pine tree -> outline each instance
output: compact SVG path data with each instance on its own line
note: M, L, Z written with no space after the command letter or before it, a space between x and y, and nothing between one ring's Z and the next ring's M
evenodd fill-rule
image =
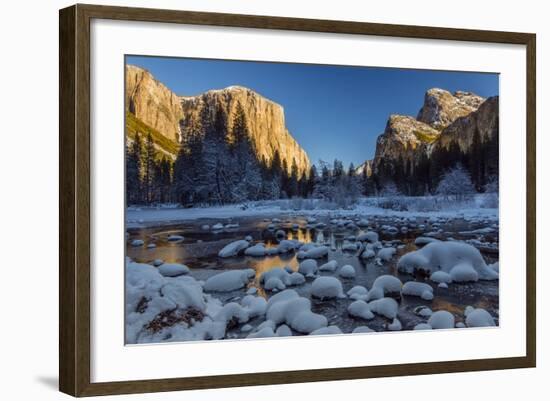
M143 157L144 163L143 167L144 171L143 176L143 180L145 195L145 202L150 204L153 200L153 192L155 172L155 149L154 144L151 133L149 132L146 138L145 146L144 159Z
M127 145L126 152L126 191L128 204L141 203L141 178L140 174L141 168L141 139L139 133L136 134L132 143Z

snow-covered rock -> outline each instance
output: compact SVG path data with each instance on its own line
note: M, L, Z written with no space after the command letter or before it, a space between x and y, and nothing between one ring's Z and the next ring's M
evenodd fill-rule
M348 313L353 317L357 317L368 320L369 319L373 319L374 315L369 306L365 301L361 300L356 300L349 305L347 309Z
M391 259L396 252L396 249L392 247L387 247L380 250L379 250L376 256L381 260L386 262L391 260Z
M247 311L250 317L262 316L265 314L267 307L267 302L264 297L250 295L246 295L241 301L240 303Z
M398 270L412 274L416 271L423 271L429 274L439 270L443 271L450 274L453 281L474 281L478 279L489 280L498 279L498 273L487 266L480 253L476 248L471 245L464 243L452 241L438 241L427 244L422 249L405 254L398 260Z
M429 324L425 323L420 323L416 325L415 325L413 329L414 330L432 330L432 328Z
M456 264L450 271L449 274L454 282L474 282L478 281L479 275L477 271L474 268L468 261Z
M278 252L282 254L284 254L295 250L299 248L302 244L300 241L294 240L283 240L281 241L280 241L277 247Z
M356 273L354 267L350 265L344 265L339 269L338 274L340 277L348 279L353 278L355 277Z
M144 245L144 241L140 239L135 239L130 242L131 246L136 247L140 247Z
M430 279L432 281L436 283L443 283L448 284L452 282L452 278L450 274L443 271L436 271L431 274Z
M402 283L397 277L390 275L382 275L377 278L374 282L372 287L368 294L367 300L369 301L377 299L381 299L387 295L397 295L401 293Z
M331 335L342 334L342 333L341 329L337 326L332 326L324 327L316 330L310 333L310 335Z
M329 247L323 245L319 245L312 248L308 250L303 250L303 246L296 256L300 259L315 259L322 258L328 255Z
M287 337L292 336L292 332L290 328L285 324L283 324L279 326L276 331L276 335L280 337Z
M465 322L468 327L486 327L497 326L492 316L486 310L481 308L477 308L469 312L467 316Z
M254 245L246 249L245 248L244 254L248 256L258 257L262 257L266 255L267 251L264 243L258 243Z
M435 238L430 237L426 237L420 236L422 237L417 237L414 242L416 246L421 247L433 242L438 242L439 240Z
M376 254L374 250L368 248L364 250L361 255L361 258L365 259L369 259L374 258Z
M428 321L428 324L434 329L447 329L454 328L455 322L454 315L449 312L444 310L433 312Z
M158 267L159 271L163 276L168 277L174 277L189 273L191 271L190 270L186 265L174 263L164 263Z
M357 326L352 332L353 334L364 333L368 333L375 332L375 331L367 326Z
M238 240L228 244L223 248L219 251L218 256L222 258L224 258L236 256L247 248L249 247L249 242L245 240Z
M316 274L318 269L317 261L313 259L307 259L299 263L299 265L298 272L302 274L307 277L315 277Z
M338 264L336 260L332 260L324 264L319 267L319 271L334 272L337 268Z
M402 330L402 325L400 321L396 318L394 318L392 322L393 323L391 323L387 325L387 329L391 331L398 331Z
M357 241L365 242L366 241L372 243L378 242L378 233L377 233L373 231L367 231L367 232L360 234L357 237Z
M318 329L328 325L327 319L322 315L311 312L311 303L309 299L301 297L293 290L284 290L269 299L266 314L266 318L272 321L276 324L286 324L293 329L302 333L308 334Z
M266 338L275 337L276 335L272 327L264 327L248 335L247 338L253 339L254 338Z
M223 230L224 229L224 225L221 223L217 223L212 226L212 230L217 231Z
M264 289L268 291L274 291L274 292L283 290L287 287L286 286L282 281L282 280L276 277L270 277L264 284Z
M247 323L250 317L248 311L236 302L231 302L224 305L218 312L214 317L214 321L221 322L226 325L233 319L240 323Z
M207 279L204 285L204 290L211 292L227 292L242 288L247 284L250 279L254 277L255 273L254 269L244 269L242 270L232 270L223 272L215 275Z
M168 236L167 240L171 242L180 242L184 240L184 237L181 235L177 235L173 234Z
M434 297L433 292L433 288L428 284L419 282L409 281L404 284L401 291L402 295L416 296L420 297L425 300L432 300Z
M396 318L398 310L398 305L395 299L387 297L375 300L368 303L370 310L376 314L384 316L389 319L393 319Z
M322 276L315 279L312 284L311 291L312 296L322 299L340 298L345 298L345 295L343 291L342 283L335 277Z
M358 285L353 287L347 292L347 294L350 299L357 300L366 300L368 295L368 289L363 286Z

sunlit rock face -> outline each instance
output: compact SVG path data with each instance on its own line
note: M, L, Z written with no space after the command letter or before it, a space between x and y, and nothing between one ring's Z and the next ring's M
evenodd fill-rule
M279 152L282 161L286 161L289 174L294 160L300 174L308 173L310 162L306 153L295 140L286 128L284 110L282 106L270 100L247 88L239 86L231 86L220 90L211 90L201 95L193 97L181 97L181 103L184 117L181 126L182 136L190 135L195 122L199 121L201 115L210 114L214 120L216 111L220 106L227 118L228 133L230 132L237 105L240 102L246 117L249 132L259 160L271 161L275 152ZM206 114L202 112L205 107L209 110Z
M126 109L136 116L137 119L158 131L168 139L175 142L179 140L179 123L183 115L179 97L164 85L156 80L151 73L139 67L128 65L126 68Z
M417 120L425 123L440 131L452 123L458 118L466 116L479 108L479 107L486 99L470 92L457 91L453 94L445 90L437 88L432 88L426 92L423 105L418 114Z
M466 154L470 153L475 133L478 132L480 142L486 142L498 135L498 96L486 99L473 93L458 91L453 94L442 89L434 88L427 91L424 98L424 102L416 118L410 116L390 115L384 132L378 137L375 155L372 162L372 171L376 174L382 164L392 164L398 161L406 162L413 170L421 159L429 158L443 148L448 149L453 145L458 145L461 151Z
M373 163L375 168L380 164L382 160L389 161L397 160L399 158L409 159L414 158L417 153L426 151L426 146L437 140L440 134L437 130L428 125L409 116L395 115L391 115L387 123L384 133L378 136L375 156Z
M282 161L286 161L289 174L294 160L300 174L308 174L310 163L307 155L286 128L284 110L280 105L247 88L234 86L219 90L212 90L196 96L178 96L164 85L156 80L150 72L129 64L126 68L126 108L140 121L157 130L171 141L182 143L187 136L192 135L193 126L201 124L201 118L210 115L213 120L219 107L223 110L227 121L227 131L226 136L230 134L237 104L241 104L245 114L249 131L258 160L269 162L273 159L273 155L278 151Z

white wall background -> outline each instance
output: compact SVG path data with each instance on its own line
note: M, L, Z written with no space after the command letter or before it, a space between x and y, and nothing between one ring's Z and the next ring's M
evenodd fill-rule
M3 399L30 399L55 400L67 397L57 392L57 276L58 106L58 9L70 5L71 1L7 1L3 6L0 25L0 119L0 203L0 316L0 393ZM550 122L544 112L550 108L550 85L547 73L550 69L550 28L544 2L529 0L519 2L463 0L459 2L390 0L371 4L350 0L329 1L283 0L264 2L249 0L218 1L212 0L158 0L154 2L120 0L116 2L94 1L103 4L345 20L533 32L538 34L537 90L538 94L538 244L538 368L495 372L482 372L277 386L111 397L101 399L172 400L258 400L293 399L313 396L320 400L348 397L368 399L435 399L458 400L468 396L477 399L515 399L537 394L547 388L543 379L550 375L550 349L544 337L548 335L550 297L543 286L549 275L545 270L549 259L543 255L547 236L543 229L548 219L548 180L544 172L550 169L547 153L550 143L547 134Z

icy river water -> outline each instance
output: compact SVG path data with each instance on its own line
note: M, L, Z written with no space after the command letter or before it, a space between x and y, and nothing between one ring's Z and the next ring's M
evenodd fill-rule
M377 277L388 274L397 276L403 283L420 278L398 272L396 266L400 256L417 249L413 240L430 232L439 239L476 240L498 245L498 227L496 222L484 220L467 221L461 218L443 220L431 224L429 219L418 218L412 223L407 221L412 228L394 233L385 232L382 227L386 225L403 225L403 221L387 217L369 217L369 227L360 228L355 225L348 226L331 224L328 218L318 217L315 225L308 224L306 217L281 214L276 216L246 217L235 219L200 219L167 226L128 229L127 256L138 262L151 263L157 258L169 263L183 263L191 269L191 275L198 280L205 280L211 276L230 269L253 268L256 273L256 278L249 283L249 287L256 287L259 295L269 298L272 294L263 290L259 280L262 273L274 268L287 266L294 270L298 270L299 261L295 252L283 255L259 257L241 256L219 259L218 252L228 243L251 236L254 242L264 242L268 248L277 246L276 230L268 229L273 217L277 219L277 230L284 230L287 239L296 239L305 243L314 242L330 246L329 256L318 260L319 265L335 259L339 266L352 265L357 275L352 279L341 278L345 293L354 286L361 285L370 288ZM402 296L399 300L398 317L405 331L426 320L415 313L419 306L424 305L435 311L446 310L454 314L457 322L464 321L464 309L468 305L485 309L493 316L498 325L499 293L499 281L480 281L472 283L453 283L447 288L441 288L431 281L426 280L434 289L434 300L428 301L412 296ZM308 279L304 285L293 287L300 295L311 299L313 312L323 314L328 320L328 324L338 326L345 334L357 327L367 325L377 331L385 330L389 320L379 316L367 321L349 316L346 309L350 301L346 299L319 300L310 296L312 280ZM353 237L367 231L369 228L379 233L382 244L397 246L397 253L389 262L378 263L373 259L364 260L355 252L342 249L343 245L353 243ZM224 302L241 299L245 295L246 289L214 294ZM481 248L482 255L487 263L498 261L498 248L488 249ZM146 244L156 244L154 248L130 246L133 239L141 239ZM213 232L211 226L220 222L226 225L230 222L234 227ZM235 329L227 333L228 338L246 337L246 333ZM493 228L491 233L479 234L489 226ZM183 236L181 240L175 241L173 236ZM331 273L320 272L321 275L335 275Z

